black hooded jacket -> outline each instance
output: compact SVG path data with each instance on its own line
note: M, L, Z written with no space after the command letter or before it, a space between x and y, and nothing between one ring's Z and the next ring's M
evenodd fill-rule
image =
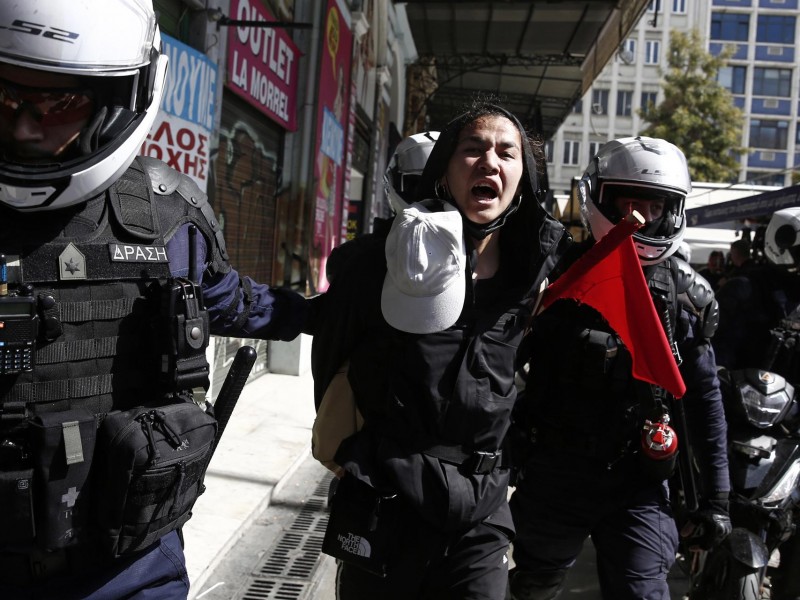
M520 129L525 157L522 201L500 230L501 265L492 279L472 280L472 261L468 261L466 301L458 321L445 331L420 336L396 330L386 323L381 313L380 302L386 267L384 244L388 227L358 240L357 247L337 250L348 255L338 262L328 291L316 300L318 305L312 352L312 367L317 407L336 369L349 358L348 377L366 424L363 431L343 442L336 459L347 471L377 487L392 489L414 506L432 525L445 530L461 530L486 518L505 504L509 469L497 468L482 473L474 458L483 452L493 453L501 448L516 398L514 376L519 345L530 319L532 295L562 255L569 239L562 225L549 216L539 204L535 161L521 125L514 116L500 109ZM424 171L418 193L422 197L434 197L433 184L444 173L462 127L473 120L462 116L453 121L441 134Z

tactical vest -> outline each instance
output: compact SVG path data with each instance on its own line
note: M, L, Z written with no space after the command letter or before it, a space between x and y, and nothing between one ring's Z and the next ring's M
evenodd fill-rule
M0 370L0 488L4 515L0 519L0 551L22 550L32 545L48 551L90 541L91 534L89 488L105 485L88 474L100 471L91 461L97 430L108 414L117 416L136 407L156 407L191 399L191 388L207 386L208 366L203 352L209 336L208 318L203 309L179 317L187 331L177 333L168 313L185 283L172 278L165 245L181 224L194 223L206 239L213 273L230 269L220 231L204 193L190 180L153 159L139 158L110 189L85 203L65 210L24 213L4 209L0 215L0 253L5 254L8 294L0 297L0 333L2 360ZM140 418L143 427L159 427Z
M564 452L594 458L603 463L613 463L626 453L640 434L642 422L655 410L648 385L633 379L631 355L602 316L591 307L569 301L557 303L535 319L531 336L533 355L530 376L526 386L532 401L519 419L525 429L531 429L533 442ZM682 260L673 257L664 262L645 268L646 280L666 333L678 361L681 354L678 342L685 338L690 322L680 317L679 306L683 306L698 317L700 335L707 339L695 352L704 349L718 322L718 307L709 284Z

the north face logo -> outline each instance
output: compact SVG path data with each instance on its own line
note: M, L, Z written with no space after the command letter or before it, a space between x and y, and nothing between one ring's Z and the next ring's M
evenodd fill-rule
M339 534L336 539L341 543L341 547L343 551L366 558L371 557L371 547L368 541L364 538L360 536L349 533L347 535Z

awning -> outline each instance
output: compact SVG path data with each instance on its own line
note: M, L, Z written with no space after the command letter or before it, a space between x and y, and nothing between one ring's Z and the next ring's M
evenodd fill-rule
M736 220L757 216L770 215L781 209L800 205L800 184L735 200L686 210L687 225L691 227Z
M515 113L531 132L540 132L546 140L553 135L636 24L647 7L649 0L567 0L458 2L433 0L411 0L405 3L410 26L419 57L416 64L420 73L429 75L410 79L410 85L416 85L417 101L409 101L409 120L419 125L424 114L428 116L430 129L440 129L468 103L476 92L493 92L499 95L504 105Z

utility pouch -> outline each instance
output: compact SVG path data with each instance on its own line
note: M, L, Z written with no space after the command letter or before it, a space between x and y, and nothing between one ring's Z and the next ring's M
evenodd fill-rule
M322 546L322 552L379 576L386 577L389 565L389 555L397 537L397 496L387 496L353 476L346 474L338 483L336 490L331 500L330 515Z
M53 550L68 547L78 542L86 535L89 516L90 488L89 474L96 441L97 422L94 414L85 409L73 409L65 411L40 413L31 422L32 454L35 472L34 487L34 506L37 526L36 537L38 546L44 550Z
M213 451L217 429L217 421L192 401L152 408L140 407L122 412L112 413L104 420L99 433L99 480L103 488L97 495L96 510L103 548L116 557L144 549L166 534L180 527L190 518L193 505L204 489L203 478Z

